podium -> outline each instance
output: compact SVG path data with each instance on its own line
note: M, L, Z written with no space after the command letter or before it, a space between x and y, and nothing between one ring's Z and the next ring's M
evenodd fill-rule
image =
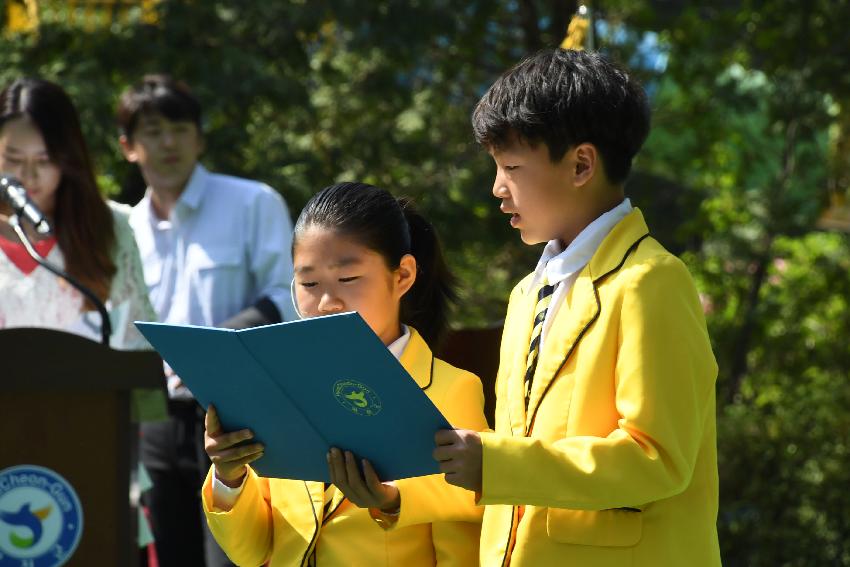
M49 329L15 328L0 331L0 470L23 465L48 468L65 478L78 495L83 515L83 530L76 550L66 565L137 565L139 553L136 543L136 522L129 505L130 474L137 461L138 433L130 418L131 389L164 389L162 361L156 353L149 351L117 351L79 336Z

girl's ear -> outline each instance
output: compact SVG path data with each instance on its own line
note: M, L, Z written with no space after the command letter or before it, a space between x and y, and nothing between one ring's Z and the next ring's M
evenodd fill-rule
M396 270L394 279L396 290L401 298L404 294L408 292L415 282L417 274L417 266L415 258L410 254L405 254L400 261L399 266Z

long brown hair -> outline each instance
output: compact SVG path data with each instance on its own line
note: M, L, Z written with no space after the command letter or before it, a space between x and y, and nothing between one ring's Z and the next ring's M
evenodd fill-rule
M50 159L61 170L61 179L56 194L53 225L57 241L65 260L65 270L88 287L102 300L107 299L116 268L111 256L116 239L111 211L98 189L90 157L81 129L78 114L71 100L62 88L50 82L32 78L19 78L0 92L0 128L13 118L26 117L38 128L44 139ZM87 300L86 308L93 308Z

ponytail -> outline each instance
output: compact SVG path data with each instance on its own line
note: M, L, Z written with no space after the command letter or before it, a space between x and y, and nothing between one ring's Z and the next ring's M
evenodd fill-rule
M386 191L365 183L347 182L325 188L312 197L301 212L294 228L293 249L306 229L315 226L330 229L350 237L372 250L382 255L390 269L395 270L406 253L416 258L417 272L415 283L402 298L400 308L400 321L415 328L433 350L447 330L450 307L456 298L454 290L454 279L444 261L439 241L432 225L416 210L408 199L396 199Z
M448 329L449 313L452 305L457 299L454 287L456 281L445 262L438 236L432 225L424 218L407 198L401 198L397 200L401 207L407 222L411 246L411 253L417 261L417 273L415 283L402 299L400 317L403 322L416 328L431 347L436 348Z

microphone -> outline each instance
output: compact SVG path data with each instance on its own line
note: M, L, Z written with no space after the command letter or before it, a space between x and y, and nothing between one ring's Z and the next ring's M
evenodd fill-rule
M18 179L12 176L0 174L0 200L7 202L13 209L14 213L28 220L39 234L45 235L51 233L51 228L46 217L38 208L27 195L26 190Z

